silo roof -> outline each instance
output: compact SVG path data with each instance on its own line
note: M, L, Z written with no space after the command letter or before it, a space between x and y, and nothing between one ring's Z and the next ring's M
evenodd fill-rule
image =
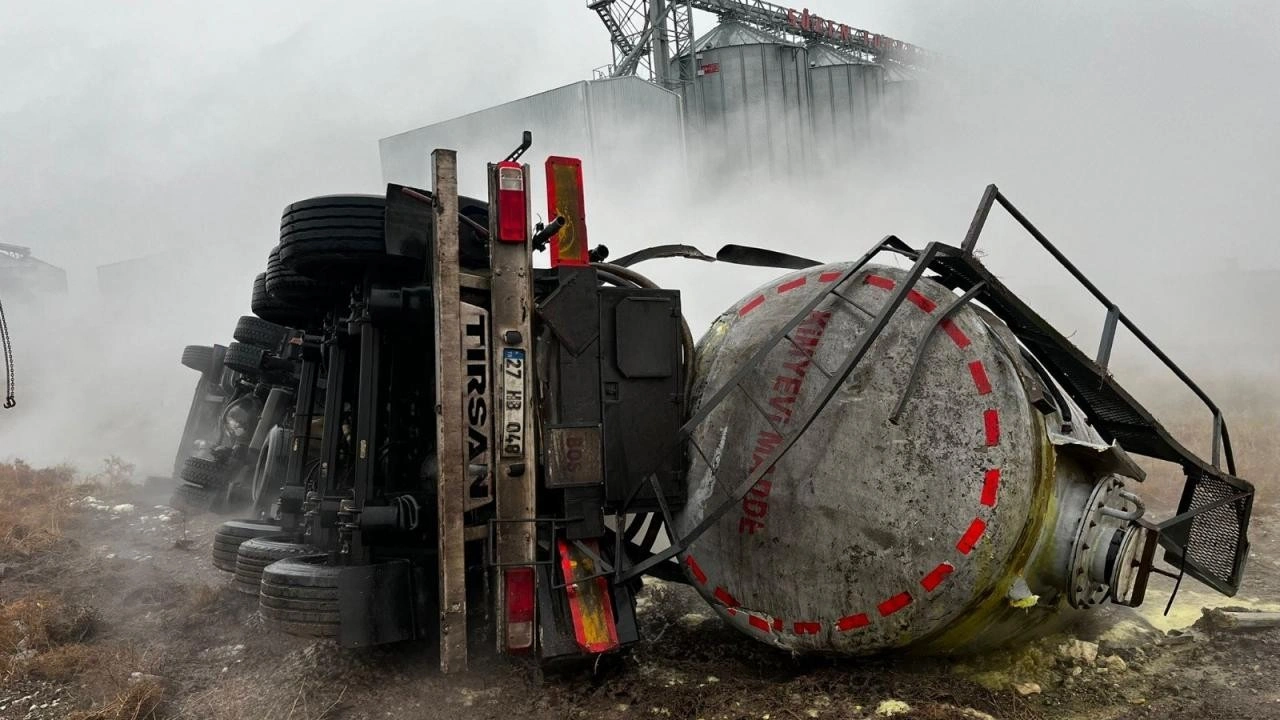
M914 80L916 75L896 64L886 64L885 68L886 70L885 76L886 82L898 82Z
M764 44L792 45L757 28L752 27L736 21L728 20L719 24L695 42L695 51L701 51L720 47L741 45Z
M866 65L873 64L850 53L846 53L827 45L813 44L808 48L808 60L811 67L821 67L839 65Z

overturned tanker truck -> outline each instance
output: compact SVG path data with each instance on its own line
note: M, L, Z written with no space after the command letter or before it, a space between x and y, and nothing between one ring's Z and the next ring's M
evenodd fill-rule
M257 599L268 626L357 646L417 639L439 643L442 668L455 671L484 646L551 662L619 651L637 640L634 599L645 575L691 584L729 624L754 637L792 651L861 654L904 648L929 652L969 652L1042 630L1055 618L1105 603L1139 605L1152 574L1194 578L1227 595L1238 590L1245 564L1254 488L1236 475L1227 426L1218 407L992 185L961 244L912 247L891 235L854 262L826 264L761 249L727 245L712 258L687 245L658 246L607 263L607 249L587 247L580 162L555 156L546 162L550 225L530 227L528 134L519 150L489 168L489 202L457 197L455 154L436 150L431 190L389 185L386 196L328 196L292 204L254 294L255 317L243 318L229 347L189 347L183 361L202 374L177 460L175 504L191 510L238 510L248 517L223 523L214 541L214 562ZM998 204L1099 300L1107 317L1097 355L1086 356L988 271L974 253L988 214ZM1116 330L1123 325L1203 400L1213 416L1213 457L1202 459L1178 441L1106 371ZM683 257L794 270L731 306L694 346L675 290L658 288L633 267L657 257ZM1136 489L1145 476L1130 454L1177 463L1186 475L1178 512L1161 522L1150 518ZM533 268L532 255L549 248L551 268ZM907 259L909 270L877 262L891 256Z

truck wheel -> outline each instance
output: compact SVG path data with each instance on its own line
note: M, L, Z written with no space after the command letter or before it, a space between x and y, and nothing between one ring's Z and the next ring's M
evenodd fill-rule
M212 493L224 487L227 481L227 468L222 464L212 460L192 456L185 459L180 475L180 478L187 483L204 489Z
M237 323L233 336L236 341L254 347L269 351L279 351L281 344L291 335L289 328L254 316L242 316Z
M331 195L303 200L288 206L282 214L279 257L284 267L306 276L324 279L343 280L358 278L371 266L387 266L412 260L386 255L384 229L385 198L381 196L361 195Z
M238 549L243 542L254 538L281 533L281 528L277 525L251 520L233 520L222 523L215 533L212 550L212 558L216 568L235 573Z
M253 472L249 490L251 503L255 513L261 514L267 512L273 502L279 499L283 478L287 471L292 435L292 430L278 425L268 433L266 442L260 451Z
M293 307L270 296L266 288L266 273L260 273L255 278L251 304L251 311L258 317L271 322L287 326L308 329L309 315Z
M169 502L169 506L186 514L193 515L209 512L214 501L212 493L204 488L183 483L176 487Z
M261 614L272 626L290 634L314 637L336 638L339 632L338 579L341 567L328 565L328 555L317 554L283 559L266 566L262 571L259 601Z
M208 372L212 367L215 350L212 346L189 345L184 348L182 355L181 364L186 367L199 372L204 373Z
M259 593L263 569L268 565L286 558L317 554L323 551L314 546L293 541L297 538L292 534L279 534L258 537L246 541L238 547L235 565L236 590L256 597Z
M323 318L324 312L338 305L342 299L341 286L335 286L300 274L290 269L281 267L267 273L266 285L268 294L275 300L293 307L300 312L310 312Z
M229 345L224 358L224 364L227 368L251 377L256 377L262 373L266 353L263 349L239 342L233 342Z
M266 289L271 298L294 309L297 313L305 315L311 323L318 326L323 322L325 314L344 302L344 294L349 290L343 284L326 282L305 276L283 265L279 257L279 245L269 255L266 276Z

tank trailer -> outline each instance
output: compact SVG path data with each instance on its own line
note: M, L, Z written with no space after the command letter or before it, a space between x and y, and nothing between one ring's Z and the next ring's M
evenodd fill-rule
M385 195L312 197L284 208L279 238L253 288L253 316L242 317L228 346L189 346L182 363L201 373L175 463L177 508L241 514L217 530L212 560L256 600L268 625L288 633L334 638L348 648L419 639L439 644L441 668L454 672L484 649L556 663L621 651L638 640L634 598L645 575L692 585L725 621L763 642L794 651L861 655L899 648L941 653L979 649L1042 630L1059 617L1102 604L1140 605L1152 574L1195 579L1224 594L1236 593L1245 567L1254 487L1237 476L1227 424L1214 402L992 185L961 244L916 248L890 235L857 260L828 264L762 249L727 244L713 258L688 245L660 245L609 261L606 247L588 247L580 161L556 156L545 160L550 224L532 226L527 132L518 150L488 168L488 198L458 196L455 152L433 152L431 189L389 184ZM988 213L1002 207L1102 304L1106 324L1096 355L1086 355L1004 285L975 255ZM1204 402L1213 418L1213 456L1202 459L1170 434L1107 370L1116 330L1122 325ZM792 271L730 306L695 346L676 290L659 288L633 267L662 256L766 266ZM1148 516L1138 489L1145 476L1132 454L1174 462L1186 476L1177 514L1159 522ZM550 268L534 268L533 253L550 250ZM877 262L896 255L908 270Z

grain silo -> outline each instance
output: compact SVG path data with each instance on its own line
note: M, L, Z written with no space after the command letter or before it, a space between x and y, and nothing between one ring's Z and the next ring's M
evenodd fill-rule
M818 167L831 167L846 164L863 156L878 142L882 141L882 104L885 82L885 68L826 46L817 45L809 48L809 89L811 114L815 147L819 148L814 159Z
M696 78L684 89L690 151L703 154L699 165L704 179L746 176L756 180L798 177L805 173L812 147L812 129L809 111L808 54L803 46L787 43L759 29L734 21L723 22L694 43Z

